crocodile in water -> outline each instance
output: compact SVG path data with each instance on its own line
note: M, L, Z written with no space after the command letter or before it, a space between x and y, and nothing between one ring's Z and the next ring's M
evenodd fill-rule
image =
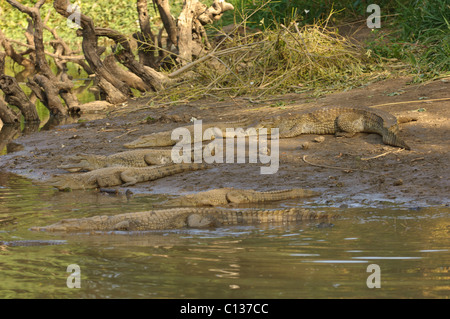
M396 117L386 112L380 110L364 107L322 107L301 111L289 111L283 114L259 120L251 126L246 129L247 134L254 134L250 128L258 129L263 128L269 129L267 133L270 134L270 129L275 128L279 128L279 138L288 138L297 136L303 134L334 134L348 137L360 132L375 133L381 135L384 143L390 145L407 149L411 149L403 140L398 137L398 122ZM174 145L175 141L171 140L171 131L166 131L143 136L132 142L123 145L128 148L141 147L165 146ZM226 125L218 126L218 130L223 130ZM204 129L212 126L204 126Z
M79 189L88 189L104 187L121 186L125 187L134 185L140 182L145 182L154 180L179 173L189 171L199 170L208 168L207 164L187 163L171 164L159 166L137 167L107 167L84 173L64 174L53 177L44 183L55 187L61 190L65 190L70 189L74 190Z
M320 193L315 191L298 188L292 189L261 192L249 189L221 188L198 193L178 197L170 200L163 204L165 206L177 206L181 207L186 206L215 206L231 204L254 203L258 203L272 201L276 201L295 198L311 197L320 195Z
M277 224L290 223L305 220L330 219L338 216L332 214L321 212L314 212L300 208L296 208L273 210L257 210L253 209L245 210L239 210L220 208L175 208L131 213L127 213L111 216L96 216L87 218L73 219L64 219L52 225L41 227L34 227L30 230L40 231L59 232L113 231L133 231L156 230L215 227L231 225L272 224Z

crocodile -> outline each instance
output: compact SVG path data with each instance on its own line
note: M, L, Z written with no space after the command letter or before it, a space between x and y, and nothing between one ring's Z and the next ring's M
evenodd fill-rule
M152 165L162 165L172 163L171 153L172 149L137 149L139 150L134 150L122 152L106 156L105 155L83 154L67 157L66 160L70 163L58 166L58 168L64 169L70 172L77 172L83 170L91 171L102 168L119 166L126 167L146 167Z
M177 206L181 207L192 206L215 206L231 204L258 203L270 201L275 201L296 198L319 196L321 194L315 191L298 188L283 190L260 192L249 189L221 188L193 194L191 194L171 199L164 203L164 206Z
M302 134L334 134L337 136L343 136L350 137L360 132L373 133L379 134L385 144L410 150L410 147L397 135L399 130L397 118L389 113L376 109L364 107L324 107L306 111L284 113L261 121L256 124L255 128L279 129L279 138L288 138L298 136Z
M103 168L84 173L65 174L57 175L43 183L53 186L61 190L67 190L90 189L104 187L120 186L125 187L134 185L137 183L150 181L187 171L199 170L208 168L207 164L188 163L170 164L157 166L139 167L111 167Z
M279 115L273 116L263 119L257 121L245 129L244 133L247 135L258 134L256 130L264 128L268 129L266 134L272 134L271 129L279 128L279 138L289 138L305 134L334 134L337 136L343 136L350 137L360 132L376 133L382 136L382 140L385 144L402 148L409 150L410 148L398 135L399 128L398 126L399 122L396 117L386 112L376 109L365 107L346 107L335 106L331 107L323 107L300 111L289 111ZM166 146L174 145L176 141L171 140L171 131L165 131L143 136L132 142L123 145L128 148L143 147ZM225 134L224 129L227 125L216 126L222 134ZM205 129L214 126L212 124L202 127Z
M204 228L234 225L269 224L283 224L296 222L304 220L326 220L337 217L337 215L323 212L315 212L300 208L292 208L273 210L265 210L249 209L239 210L210 207L206 208L190 207L173 208L130 213L126 213L110 216L106 215L75 219L64 219L54 224L41 227L32 227L31 230L36 231L59 232L73 232L110 231L130 231L163 230L187 228Z
M172 140L172 130L168 131L158 132L142 136L135 140L128 143L124 144L124 147L131 149L138 148L153 147L172 146L179 142L176 140ZM248 126L252 122L248 119L237 122L222 122L206 123L202 123L202 128L201 137L202 141L209 140L211 139L205 139L204 132L207 129L214 128L215 136L221 135L226 136L226 128L240 128ZM191 143L193 143L195 134L194 129L194 125L191 125L182 127L188 130L191 136Z

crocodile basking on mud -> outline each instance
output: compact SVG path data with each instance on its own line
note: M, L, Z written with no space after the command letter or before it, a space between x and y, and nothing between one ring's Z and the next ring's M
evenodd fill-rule
M73 189L71 190L82 189L89 189L105 187L120 186L126 187L134 185L137 183L151 181L179 173L204 169L208 168L207 164L187 163L171 164L158 166L138 167L107 167L84 173L64 174L56 176L43 183L50 185L62 190Z
M322 107L301 111L289 111L279 115L260 120L245 130L247 135L253 135L256 129L267 128L270 135L270 129L275 128L279 128L279 138L288 138L298 136L302 134L335 134L338 136L345 136L349 137L360 132L375 133L381 135L383 143L410 150L410 148L398 135L399 128L397 118L389 113L376 109L364 107ZM173 145L177 142L171 139L171 131L165 131L142 136L136 140L123 145L128 148L163 146ZM217 127L224 134L223 127ZM205 129L211 127L212 125L202 127Z
M121 166L122 167L146 167L152 165L162 165L172 163L171 155L172 151L171 149L137 149L139 150L134 150L122 152L106 156L105 155L85 154L70 156L65 159L70 163L58 166L58 168L64 169L70 172L75 172L83 170L92 171L100 168Z
M174 146L177 142L176 140L172 140L172 131L163 131L139 137L137 140L124 144L124 147L132 149L137 148L153 147L164 146ZM237 122L222 122L206 123L202 123L202 139L204 136L203 134L206 129L214 129L215 136L224 135L226 128L240 128L248 126L251 122L249 119ZM194 129L194 125L191 125L182 127L188 130L191 136L191 143L193 143L195 134Z
M385 144L410 150L410 148L397 134L399 130L397 118L389 113L380 110L363 107L325 107L316 109L312 111L293 112L288 115L280 115L260 121L255 127L258 128L279 128L279 138L287 138L294 137L303 134L335 134L338 136L343 136L350 137L359 132L374 133L379 134Z
M315 191L298 188L282 190L259 192L254 190L248 189L221 188L193 194L182 196L169 200L162 205L167 206L176 206L180 207L187 206L215 206L231 204L258 203L283 200L297 198L311 197L320 195L320 193Z
M291 223L306 220L325 220L337 217L336 215L322 212L314 212L300 208L294 208L274 210L259 210L251 209L239 210L219 208L197 208L175 208L131 213L127 213L111 216L96 216L87 218L73 219L65 219L51 225L42 227L32 227L31 230L37 231L60 232L79 232L102 231L131 231L162 230L188 228L198 228L217 227L230 225L275 224Z

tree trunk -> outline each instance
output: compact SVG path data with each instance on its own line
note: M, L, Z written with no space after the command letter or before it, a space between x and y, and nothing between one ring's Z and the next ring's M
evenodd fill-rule
M12 77L4 75L6 54L0 51L0 88L5 94L5 98L6 102L19 108L24 117L25 121L39 122L40 120L35 107L30 101L19 85L16 79ZM18 122L18 117L6 104L4 100L0 96L0 118L4 124L10 124Z
M159 91L163 89L166 84L172 82L166 75L151 68L143 65L135 59L133 54L127 37L116 31L108 28L96 28L94 33L98 36L104 36L110 38L117 44L116 46L115 55L118 61L128 68L132 72L142 79L149 87L155 91Z
M167 47L168 50L170 50L170 44L172 44L176 47L178 44L178 32L175 19L173 17L170 11L170 8L168 0L153 0L157 7L165 29L168 35L169 42L170 42L168 46Z
M147 91L151 91L151 87L146 84L142 79L135 74L120 67L117 63L117 61L114 55L108 55L103 61L107 68L113 73L118 76L118 78L124 82L129 86L134 89L136 89L142 92Z
M17 115L8 107L6 103L0 95L0 119L3 124L15 124L19 123L19 119Z
M0 130L0 153L7 145L7 144L11 142L14 138L20 131L20 125L16 123L15 125L7 125L3 126Z
M98 86L107 94L107 101L113 104L118 104L127 101L128 97L132 96L132 92L128 86L113 75L109 71L103 64L98 53L97 37L95 33L95 29L94 24L91 18L85 15L80 13L79 17L82 30L81 34L83 38L82 43L82 48L87 61L98 79ZM61 15L67 18L69 18L71 14L68 10L69 0L54 0L53 4L56 11Z
M194 12L194 8L198 0L185 0L184 2L183 9L178 18L178 52L178 61L182 66L192 61L192 32Z
M3 75L5 71L6 55L6 53L0 51L0 75Z
M19 108L19 109L23 115L26 122L33 121L39 122L40 120L35 106L28 98L19 85L17 81L14 77L4 75L0 75L0 88L5 94L5 100L6 102Z
M148 10L148 5L147 0L137 0L137 6L138 18L140 26L141 31L134 34L133 37L137 40L138 44L138 51L140 63L153 68L157 67L155 51L155 37L151 30L149 15Z
M198 57L207 53L205 49L209 49L210 45L207 39L205 30L203 26L212 23L221 18L224 12L234 9L234 6L224 0L214 0L213 4L208 9L207 6L197 0L184 0L183 10L178 18L178 46L179 56L178 61L182 66L192 61L193 56Z
M63 104L59 98L59 94L61 90L64 92L69 91L73 88L73 84L70 80L62 78L63 82L56 78L47 62L46 57L43 39L43 33L44 25L40 13L40 9L45 2L45 0L39 0L34 7L28 7L14 0L7 0L8 3L22 12L30 16L34 28L33 37L35 48L36 70L40 73L34 76L34 82L39 85L42 92L40 95L47 97L42 102L49 110L51 115L56 116L62 116L67 115L67 111ZM70 109L78 107L78 102L76 98L67 99L67 102L71 103L66 105Z
M5 36L1 30L0 31L0 46L3 46L4 49L7 56L8 56L16 63L25 67L25 71L30 74L34 73L34 69L35 69L33 61L24 57L24 54L20 54L15 51L11 44Z

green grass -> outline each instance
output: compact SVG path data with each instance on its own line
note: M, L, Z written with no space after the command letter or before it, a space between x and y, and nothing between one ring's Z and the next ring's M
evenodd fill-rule
M417 80L433 78L442 74L447 74L450 70L450 26L449 22L450 12L450 4L444 0L422 1L424 0L406 1L397 1L397 12L396 16L388 20L386 28L377 31L378 37L368 45L379 57L394 58L408 63L410 67L410 73L415 74Z
M235 7L235 11L238 12L237 17L238 23L244 17L248 17L251 13L255 13L248 20L248 26L267 28L275 27L278 23L288 24L294 20L303 24L313 24L326 19L333 10L335 13L332 19L335 21L350 20L358 19L367 15L366 11L368 3L362 0L342 0L338 1L326 0L274 0L270 1L264 0L229 0ZM392 1L386 0L379 0L375 2L382 8L384 14L390 14L393 10ZM233 23L233 19L228 15L224 14L223 25Z

